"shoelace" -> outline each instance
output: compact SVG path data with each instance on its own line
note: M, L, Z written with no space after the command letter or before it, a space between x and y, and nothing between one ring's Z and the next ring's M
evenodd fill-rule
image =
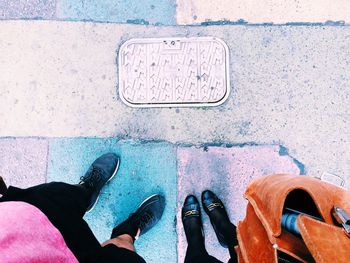
M144 227L148 224L153 224L151 223L155 220L154 216L148 213L146 213L142 215L143 216L139 218L139 227L141 230L145 228Z
M88 187L93 188L101 179L101 173L100 169L97 168L93 166L91 173L90 173L86 176L81 177L80 180L86 184L87 184Z

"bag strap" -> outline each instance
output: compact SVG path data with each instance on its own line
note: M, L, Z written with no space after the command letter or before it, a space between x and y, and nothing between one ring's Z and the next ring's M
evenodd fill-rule
M333 226L320 221L316 220L304 215L300 215L297 220L297 223L303 239L308 248L316 262L349 262L350 256L350 240L348 236L344 233L344 230L340 227Z

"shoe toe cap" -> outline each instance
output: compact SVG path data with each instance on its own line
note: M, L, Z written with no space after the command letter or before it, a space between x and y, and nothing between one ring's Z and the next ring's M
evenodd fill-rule
M205 200L212 199L210 200L215 199L219 198L213 193L213 192L209 190L205 190L202 194L202 198L203 202Z
M195 196L191 195L187 196L184 202L182 209L182 215L183 215L187 212L193 210L198 211L200 214L200 206L198 200Z
M108 153L101 156L94 162L94 166L101 168L104 171L108 174L110 175L114 174L119 165L120 159L116 154L112 153Z
M184 203L185 206L190 205L199 204L198 200L197 199L194 195L188 195L185 200Z
M112 164L116 165L119 161L120 160L119 156L114 153L107 153L103 155L100 157L107 161L111 164Z

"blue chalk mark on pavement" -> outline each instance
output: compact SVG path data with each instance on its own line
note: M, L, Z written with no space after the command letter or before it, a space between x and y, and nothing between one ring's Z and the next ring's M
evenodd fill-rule
M123 23L133 21L143 21L144 24L151 24L176 25L176 0L146 0L142 1L132 0L119 0L115 1L109 0L104 1L94 0L88 0L84 1L78 0L61 0L59 6L57 14L59 19L70 20L96 21L101 22L119 22Z
M152 263L173 262L177 257L177 239L175 227L177 185L176 172L176 148L168 142L154 142L120 141L116 139L81 138L61 139L50 139L49 146L48 181L62 181L70 183L77 183L93 161L101 155L107 152L114 152L121 157L121 161L118 173L102 190L99 200L95 208L84 217L101 243L109 238L113 227L127 218L129 214L135 210L144 199L155 193L161 193L165 195L167 203L161 222L135 242L137 252L144 257L146 261Z

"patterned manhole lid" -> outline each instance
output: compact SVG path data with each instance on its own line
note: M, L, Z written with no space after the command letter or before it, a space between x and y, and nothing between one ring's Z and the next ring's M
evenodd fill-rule
M228 47L222 40L212 37L202 37L200 38L157 38L133 39L129 40L122 45L119 52L118 62L119 66L119 94L124 103L133 107L181 107L216 106L222 104L228 97L230 90L228 69L229 63Z

